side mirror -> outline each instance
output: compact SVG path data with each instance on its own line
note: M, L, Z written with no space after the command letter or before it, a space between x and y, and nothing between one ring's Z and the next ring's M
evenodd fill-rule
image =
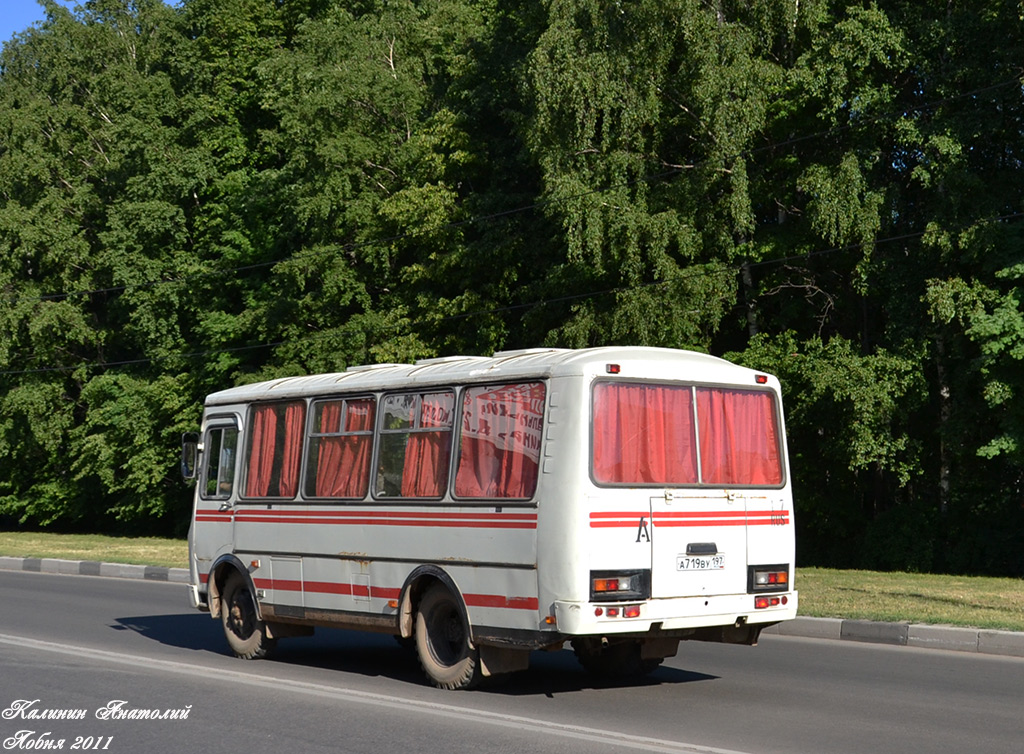
M182 450L180 466L182 476L185 481L196 479L198 460L198 445L199 437L198 433L192 432L187 432L182 435Z

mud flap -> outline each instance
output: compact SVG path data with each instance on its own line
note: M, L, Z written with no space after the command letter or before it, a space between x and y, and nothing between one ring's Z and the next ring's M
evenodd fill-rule
M751 646L756 646L761 632L765 625L759 624L753 625L741 623L733 625L712 627L697 629L692 636L686 637L690 640L732 644L741 644Z
M645 660L652 659L662 659L675 656L678 650L679 639L673 638L644 639L641 644L641 658Z
M311 636L314 634L314 627L308 625L290 624L275 622L265 622L265 628L266 634L268 639L275 639Z
M479 650L482 675L486 677L515 672L527 669L529 665L529 650L485 645L480 645Z

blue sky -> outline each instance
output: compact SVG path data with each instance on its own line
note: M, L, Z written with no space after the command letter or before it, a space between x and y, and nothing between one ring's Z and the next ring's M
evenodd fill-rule
M9 41L13 35L24 30L44 18L45 13L41 5L37 4L36 0L0 0L0 42ZM61 4L73 8L77 3L72 0L57 0Z
M22 31L42 20L46 16L43 7L34 0L0 0L0 43L9 41L13 35ZM73 9L85 0L56 0L59 4ZM178 5L178 2L168 2L171 6Z

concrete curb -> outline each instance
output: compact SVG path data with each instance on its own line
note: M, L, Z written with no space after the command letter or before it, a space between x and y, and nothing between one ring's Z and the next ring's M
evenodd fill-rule
M170 582L188 584L190 579L188 569L151 566L109 563L94 561L77 561L49 558L23 558L0 556L0 570L9 570L72 575L82 575Z
M811 638L856 641L883 644L1018 657L1024 657L1024 633L1018 632L906 623L892 623L824 618L799 617L765 630L765 634Z
M1024 657L1024 632L1015 632L906 623L892 623L826 618L799 617L764 630L766 634L828 640L843 640L1017 657ZM0 556L0 570L9 570L74 575L83 575L180 583L189 584L188 569L46 558L23 558Z

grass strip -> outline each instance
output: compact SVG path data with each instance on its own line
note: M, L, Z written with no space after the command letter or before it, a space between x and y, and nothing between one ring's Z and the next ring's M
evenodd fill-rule
M188 547L185 540L157 538L152 537L140 538L114 537L102 535L88 535L23 532L0 532L0 555L33 558L51 558L188 568Z
M1024 631L1024 580L1011 578L974 577L811 568L800 568L796 575L796 585L800 593L800 614L807 616L948 625L1018 631Z

